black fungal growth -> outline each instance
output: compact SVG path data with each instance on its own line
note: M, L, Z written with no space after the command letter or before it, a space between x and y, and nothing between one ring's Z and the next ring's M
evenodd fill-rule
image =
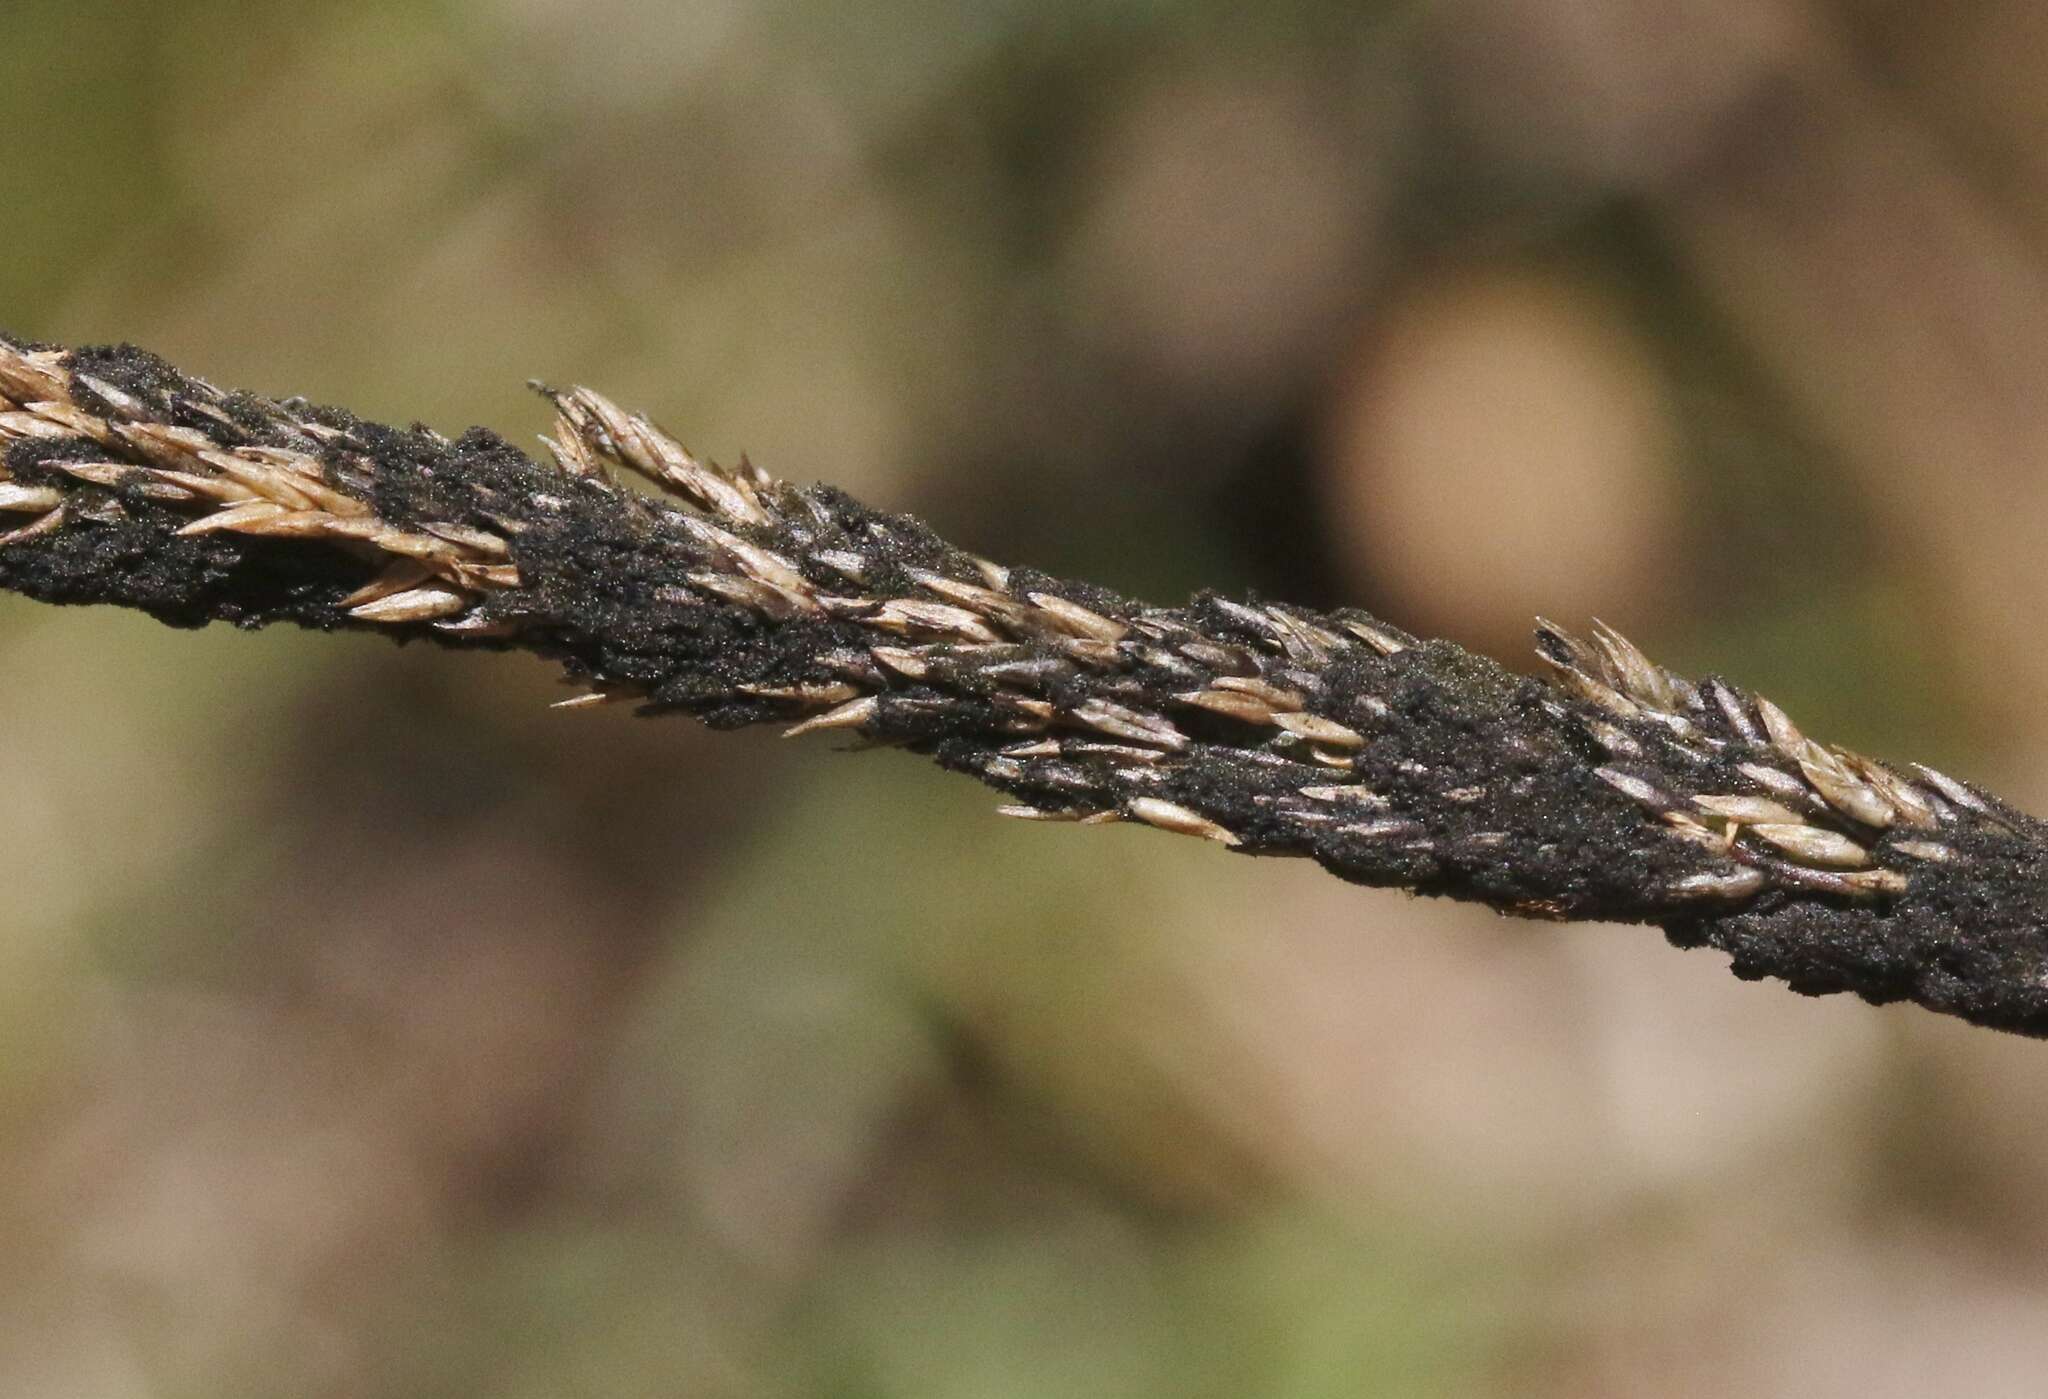
M0 339L0 587L46 602L127 605L170 623L368 629L456 648L522 649L556 662L587 691L576 703L626 702L728 728L768 722L847 732L925 755L1007 794L1006 813L1035 819L1143 823L1262 855L1302 855L1347 880L1481 902L1522 917L1654 922L1678 945L1722 948L1740 977L1776 977L1808 995L1850 991L1876 1003L1904 999L1998 1029L2048 1035L2048 828L1991 797L1929 769L1895 769L1810 740L1776 707L1725 682L1673 676L1604 627L1582 641L1544 623L1538 640L1551 680L1520 677L1443 641L1421 641L1360 612L1325 613L1206 595L1170 609L964 553L910 518L876 512L829 486L797 490L746 466L729 472L697 460L652 425L583 390L551 395L560 414L547 463L478 428L458 438L367 423L339 410L220 391L130 346L70 351ZM625 489L619 472L647 475L664 495Z

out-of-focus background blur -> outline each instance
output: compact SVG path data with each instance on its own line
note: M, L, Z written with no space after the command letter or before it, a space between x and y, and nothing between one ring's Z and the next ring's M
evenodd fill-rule
M561 694L540 665L340 638L202 633L0 598L0 1386L18 1396L723 1396L2030 1395L2048 1365L2048 1046L1758 985L1638 928L1522 925L1151 834L1000 823L989 794L906 759L544 707ZM1606 616L1670 664L1754 683L1817 732L1885 757L1928 759L2048 809L2048 75L2048 10L2017 0L1447 0L1425 3L1018 0L11 0L0 20L0 325L39 339L140 341L219 382L521 437L545 425L526 378L587 382L653 412L698 448L919 512L967 546L1168 600L1203 585L1372 609L1523 665L1530 615Z

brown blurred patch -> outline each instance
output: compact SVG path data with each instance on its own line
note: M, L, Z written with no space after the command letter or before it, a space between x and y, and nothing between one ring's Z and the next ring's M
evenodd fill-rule
M1529 620L1540 612L1573 618L1604 613L1629 626L1655 622L1682 504L1669 406L1650 357L1615 305L1579 280L1538 269L1500 267L1433 276L1385 307L1328 420L1322 466L1331 530L1361 592L1388 597L1388 611L1425 633L1450 632L1503 655L1524 652Z

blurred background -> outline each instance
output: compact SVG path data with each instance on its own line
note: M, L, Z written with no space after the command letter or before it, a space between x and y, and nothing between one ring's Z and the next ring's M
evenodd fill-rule
M563 693L539 664L296 634L199 633L0 600L0 1392L51 1399L163 1396L1235 1396L2034 1395L2048 1363L2048 1045L1732 980L1717 953L1673 953L1652 930L1519 924L1155 835L999 822L993 796L906 758L545 706ZM524 439L546 424L527 377L597 385L711 452L920 513L963 545L1169 601L1203 585L1376 611L1525 667L1530 616L1607 617L1668 663L1753 683L1823 737L1940 765L2048 810L2048 146L2047 9L2013 0L1442 0L1438 3L933 0L10 0L0 33L0 323L24 337L140 341L214 381Z

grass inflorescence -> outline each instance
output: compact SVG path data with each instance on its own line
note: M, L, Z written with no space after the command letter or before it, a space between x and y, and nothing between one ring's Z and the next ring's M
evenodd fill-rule
M444 645L526 650L559 663L580 691L566 707L627 702L647 713L687 712L718 728L779 722L792 734L837 731L928 755L1005 793L1004 813L1026 819L1151 825L1256 855L1307 856L1346 880L1474 900L1525 917L1655 922L1678 944L1722 947L1742 977L1777 977L1810 994L1850 990L1876 1002L1904 999L1996 1027L2048 1035L2048 888L2043 825L1967 784L1922 767L1896 768L1811 740L1777 707L1722 680L1686 681L1597 623L1585 639L1543 622L1537 636L1548 679L1523 678L1444 641L1422 641L1359 611L1322 612L1208 595L1163 608L962 551L910 518L877 512L830 487L793 488L746 463L729 470L699 459L650 422L587 390L547 391L557 417L541 460L478 428L452 440L424 428L393 429L312 404L223 391L130 347L72 350L0 340L0 586L47 602L123 604L185 627L214 621L368 629Z

